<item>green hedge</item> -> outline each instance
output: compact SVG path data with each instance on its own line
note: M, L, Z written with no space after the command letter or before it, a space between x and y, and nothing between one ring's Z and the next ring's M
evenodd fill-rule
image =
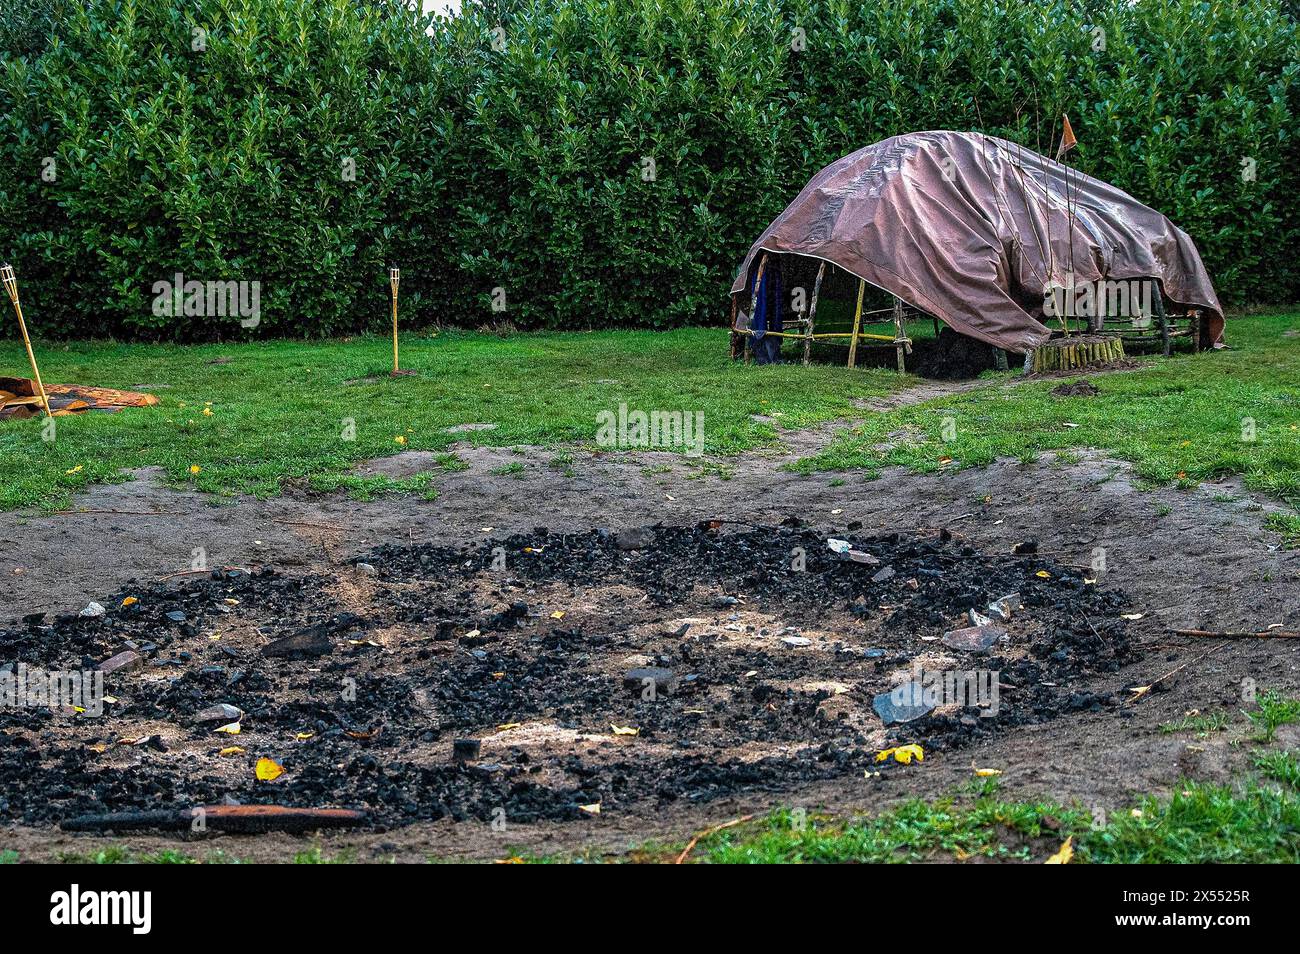
M404 313L412 321L475 324L507 320L524 327L665 326L721 320L732 272L755 235L820 166L860 146L903 131L932 128L984 129L1045 150L1059 113L1069 111L1080 140L1076 164L1161 209L1195 237L1225 302L1275 301L1300 297L1300 159L1293 130L1300 112L1298 29L1277 0L1158 0L1032 3L1017 0L516 0L469 8L457 19L425 21L392 3L351 0L84 0L58 20L57 39L0 49L0 163L14 174L0 180L0 252L20 269L34 324L44 333L185 338L347 332L383 322L388 263L402 266ZM188 278L261 282L261 325L247 330L235 320L155 315L153 285L179 271Z

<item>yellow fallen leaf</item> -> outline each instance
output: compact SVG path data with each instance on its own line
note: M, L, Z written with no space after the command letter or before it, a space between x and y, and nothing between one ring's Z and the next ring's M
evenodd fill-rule
M241 726L239 720L219 727L215 731L219 733L234 735L240 734L241 730Z
M904 764L910 764L913 759L919 762L923 762L924 756L922 746L915 744L910 744L902 746L888 748L878 753L875 759L876 762L886 761L892 756L897 763Z
M83 713L87 710L83 707L73 705L72 709L79 714Z
M1128 614L1122 614L1122 618L1128 620L1139 620L1145 617L1143 613L1130 613Z
M1061 846L1057 853L1048 858L1044 863L1047 864L1068 864L1073 857L1072 836L1069 836Z
M133 596L128 596L122 600L121 605L123 607L131 606L138 602L137 598Z
M299 741L304 741L314 737L315 733L313 732L300 732L295 734L295 739Z
M591 804L578 806L582 812L592 815L599 815L601 810L601 805L599 802Z
M284 772L284 767L274 760L266 757L262 757L257 761L255 769L256 776L259 780L266 781L272 781L281 776Z
M98 754L104 753L107 749L107 744L101 742L88 746L89 750Z
M66 470L64 474L70 475L75 474L79 472L83 469L83 465L77 465L76 467Z
M611 723L611 729L616 736L635 736L639 735L639 728L626 726L621 726Z
M407 445L407 438L403 435L396 435L394 438L394 442L400 445Z
M239 605L240 601L236 599L232 598L224 598L223 603L228 606L234 606Z
M210 407L205 407L202 412L204 416L212 416L213 412Z
M514 722L501 724L496 727L498 732L503 732L512 730L521 726L523 723Z
M1036 576L1040 578L1051 578L1051 573L1045 570L1037 571Z
M1133 695L1130 701L1134 701L1148 693L1151 690L1152 686L1148 685L1149 686L1136 687L1129 690Z
M990 768L974 768L974 774L978 777L994 777L1002 775L1002 770Z
M550 617L554 619L561 619L565 617L565 612L557 610L551 613Z
M218 754L221 756L226 757L238 754L242 754L246 751L244 748L237 746L230 746L221 749Z

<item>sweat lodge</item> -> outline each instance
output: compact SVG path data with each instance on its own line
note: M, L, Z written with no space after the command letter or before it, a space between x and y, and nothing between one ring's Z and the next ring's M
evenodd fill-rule
M906 315L919 313L1003 352L1027 354L1054 337L1053 322L1068 334L1067 317L1085 316L1090 330L1101 331L1107 319L1125 318L1132 328L1150 327L1154 312L1167 348L1170 335L1190 336L1195 347L1222 343L1223 310L1193 240L1162 214L1115 187L1009 141L977 133L931 131L896 136L861 149L823 168L753 243L731 288L733 350L762 363L778 360L783 338L801 339L806 363L814 339L848 339L850 367L860 340L883 340L896 346L900 370L912 343L905 331ZM818 299L833 281L857 294L852 333L819 333L816 328ZM862 333L864 291L869 287L892 295L892 307L879 310L895 323L893 335ZM1067 149L1074 139L1067 125L1062 140ZM1178 332L1174 319L1185 319L1186 327Z

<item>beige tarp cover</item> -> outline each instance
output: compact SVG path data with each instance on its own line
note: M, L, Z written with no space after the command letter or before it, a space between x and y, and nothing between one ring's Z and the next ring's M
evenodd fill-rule
M1204 309L1208 334L1216 342L1222 335L1222 309L1193 241L1163 215L1118 189L1005 140L974 133L930 131L889 138L847 156L821 170L760 237L748 254L731 292L744 292L761 251L812 256L829 262L939 318L960 333L1020 353L1046 341L1050 331L1042 322L1045 291L1051 284L1074 287L1099 280L1159 279L1166 299L1184 307Z

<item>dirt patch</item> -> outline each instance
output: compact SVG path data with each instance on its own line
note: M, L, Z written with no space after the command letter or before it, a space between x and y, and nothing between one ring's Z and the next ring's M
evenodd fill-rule
M900 766L873 762L878 749L917 740L936 753L1071 712L1115 707L1122 699L1086 689L1085 676L1115 671L1135 657L1121 613L1126 597L1088 585L1080 573L1040 559L984 554L948 535L843 536L869 564L834 553L821 533L790 526L728 533L712 524L641 530L628 550L624 536L604 530L559 534L545 530L458 548L386 546L366 555L366 568L289 579L272 571L221 571L173 590L161 585L115 593L102 617L30 615L21 627L0 631L0 653L46 671L85 669L122 651L140 654L142 667L109 674L105 689L115 700L100 719L25 708L0 713L0 817L30 825L98 812L241 802L365 808L383 828L446 817L489 822L496 815L518 824L581 819L594 803L615 811L651 810L679 800L697 803ZM1023 604L986 654L952 650L939 642L947 630L968 625L966 613L1012 591ZM919 717L894 725L882 722L879 697L926 674L987 673L952 694L936 681ZM195 715L221 703L243 710L238 737L195 723ZM267 658L268 645L304 632L320 639L304 657ZM256 781L253 762L272 757L287 770L274 784ZM456 740L472 740L473 758L454 758Z
M996 366L993 346L956 332L944 325L935 341L923 349L918 348L918 359L914 369L916 373L925 378L954 380L975 378L982 372Z
M1191 710L1225 712L1241 722L1243 681L1292 693L1300 689L1300 646L1282 641L1237 642L1202 660L1206 641L1173 637L1170 628L1261 630L1274 623L1300 629L1300 552L1284 550L1262 519L1275 505L1228 479L1193 490L1144 488L1126 465L1089 452L1066 464L1007 462L927 476L889 467L871 482L851 473L802 475L778 469L791 455L812 453L837 431L832 426L787 433L789 447L722 459L689 460L670 454L573 452L566 468L551 467L552 449L457 448L469 469L439 476L435 500L406 495L362 501L292 489L284 497L230 501L163 488L152 471L79 494L74 515L0 514L0 538L19 543L0 556L0 626L26 631L19 617L37 611L61 614L134 590L155 611L173 592L199 609L223 587L252 587L283 615L237 606L201 615L222 639L181 636L172 623L141 635L162 647L155 657L192 659L123 677L157 683L126 717L142 736L159 735L169 750L115 744L85 758L57 718L36 728L35 753L58 752L64 809L77 798L156 799L166 774L131 779L135 759L206 766L215 743L176 717L227 686L196 674L211 665L250 673L235 687L272 720L224 743L256 741L285 759L300 799L391 801L437 777L448 814L435 818L431 799L408 795L427 818L393 830L327 835L326 848L354 847L361 859L423 859L430 854L499 857L515 849L542 852L585 846L621 850L650 838L674 838L735 815L790 804L851 811L944 794L969 780L971 762L1001 768L1004 795L1064 799L1110 810L1145 792L1166 792L1183 778L1221 779L1248 766L1250 745L1221 745L1159 730ZM654 524L689 528L716 519L777 526L794 515L809 522L788 532L914 539L917 528L948 527L950 554L969 544L977 566L1015 557L1012 547L1033 535L1045 567L1096 580L1098 593L1127 595L1129 653L1117 672L1080 668L1071 690L1107 700L1053 717L949 740L935 733L927 762L866 779L859 759L881 738L865 697L938 643L883 627L884 611L864 620L832 600L824 620L798 618L777 593L750 603L748 588L699 584L670 607L651 603L643 580L631 576L587 582L531 578L511 564L516 583L496 596L442 568L426 580L395 556L372 577L350 563L388 545L404 552L490 552L490 543L546 527L552 536ZM621 783L613 767L672 738L609 686L623 665L683 664L681 645L708 629L718 634L693 670L713 680L705 693L736 693L718 704L749 712L743 674L758 669L783 714L789 698L803 707L774 721L769 738L743 738L731 724L692 729L701 749L669 748L675 786L688 776L682 758L729 766L712 797L663 800L634 763ZM516 653L519 666L559 654L580 704L566 714L523 710L520 728L488 732L485 721L441 724L436 696L422 704L411 688L437 689L436 667L491 666L471 652ZM606 807L600 816L549 816L592 794L577 775L523 775L538 791L537 821L495 827L474 813L511 790L506 756L515 731L522 751L542 763L548 746L573 747ZM341 667L355 667L378 698L400 689L407 700L392 741L352 738L335 715ZM523 601L529 614L482 646L427 638L429 622L402 616L407 599L457 609L454 621ZM262 644L339 611L369 620L322 660L260 662ZM243 761L178 775L177 799L260 795ZM363 757L406 766L396 777L362 771L355 787L298 772L292 762L312 745L339 752L330 774ZM104 841L20 824L0 837L28 858L93 848ZM224 850L242 857L283 859L304 846L301 838L229 838ZM532 641L583 625L583 640L599 634L598 622L630 645L553 649ZM212 580L164 576L191 568L198 554L211 566L276 567L276 574ZM478 762L449 764L451 740L463 733L483 740ZM1184 664L1190 664L1136 703L1110 702ZM898 664L842 656L835 645L882 650ZM162 835L112 839L143 850L176 844ZM85 653L97 662L110 646L85 627ZM741 664L763 651L770 666L728 671L718 660ZM617 737L597 717L635 726L643 736ZM789 647L774 633L793 626L811 645ZM720 610L710 599L743 592L747 603ZM88 785L101 764L115 772L113 785ZM362 734L376 722L359 709L351 725ZM429 712L430 741L411 734ZM225 662L213 655L222 644L242 656ZM523 463L521 473L498 474L507 463Z
M1088 380L1078 380L1059 385L1051 391L1052 395L1058 397L1094 397L1101 393L1099 388Z

